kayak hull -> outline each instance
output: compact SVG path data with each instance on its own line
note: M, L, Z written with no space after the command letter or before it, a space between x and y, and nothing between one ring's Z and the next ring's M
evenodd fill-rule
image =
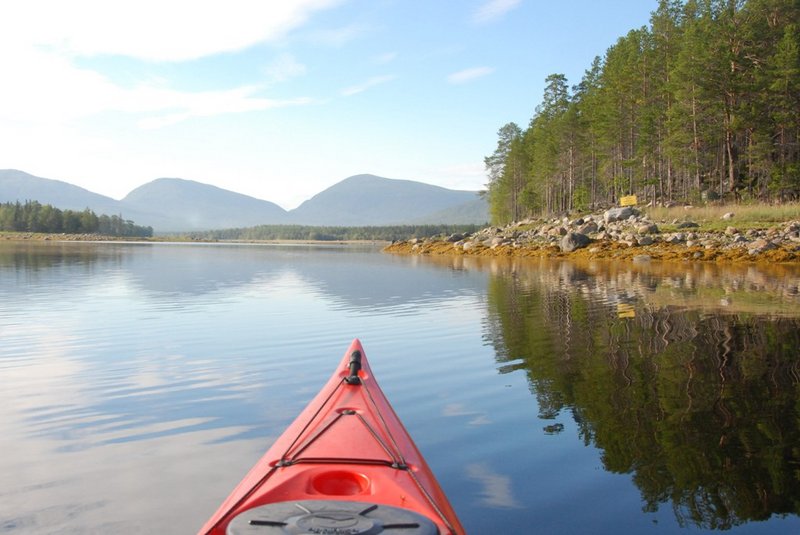
M375 380L359 340L354 340L331 378L317 395L255 465L200 531L200 535L216 535L250 533L246 527L238 528L246 514L264 519L246 521L265 524L275 530L261 533L381 533L380 526L419 525L417 533L439 533L443 535L455 535L464 533L456 515L435 477ZM271 520L283 514L282 504L287 504L286 512L294 522L311 526L306 532L285 519ZM405 512L422 517L416 521L385 520L382 515L399 519ZM426 520L436 527L434 531L428 531ZM352 519L345 519L350 509L354 512Z

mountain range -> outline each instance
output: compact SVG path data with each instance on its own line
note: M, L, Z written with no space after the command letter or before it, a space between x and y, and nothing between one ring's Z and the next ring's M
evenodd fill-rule
M325 226L369 226L411 224L482 224L488 222L488 204L476 191L453 190L415 181L391 179L365 174L349 177L317 194L292 210L285 210L277 204L195 181L176 178L159 178L136 188L120 201L59 180L37 177L18 170L0 170L0 202L35 201L62 209L81 210L88 208L98 214L119 215L140 225L153 227L156 233L162 233L286 224Z

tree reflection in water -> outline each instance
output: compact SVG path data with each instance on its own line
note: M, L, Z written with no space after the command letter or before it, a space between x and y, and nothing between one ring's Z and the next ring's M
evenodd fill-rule
M508 265L490 277L488 337L504 370L524 369L544 418L554 419L565 409L574 417L584 441L601 449L605 470L630 474L641 492L645 511L653 511L670 502L680 524L719 530L775 515L800 514L800 305L797 300L796 278L777 280L768 276L756 284L745 275L719 276L715 284L698 284L696 267L670 273L616 267L582 268L563 263L542 263L537 266ZM723 312L732 302L738 305L733 313Z

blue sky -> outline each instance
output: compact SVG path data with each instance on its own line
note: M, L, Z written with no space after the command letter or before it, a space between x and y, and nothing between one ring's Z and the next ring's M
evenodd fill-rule
M0 5L0 73L0 168L17 168L39 176L63 180L118 199L136 187L162 176L192 179L277 203L289 209L348 176L361 173L426 182L450 188L477 190L486 182L482 158L495 150L497 129L511 120L525 127L541 99L545 76L561 72L575 85L593 60L629 30L647 24L658 0L224 0L145 0L112 2L105 0L7 0Z

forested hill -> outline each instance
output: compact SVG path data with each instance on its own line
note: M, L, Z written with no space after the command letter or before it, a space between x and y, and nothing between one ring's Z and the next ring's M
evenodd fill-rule
M489 199L493 221L501 223L531 215L584 209L599 203L614 203L623 195L636 194L643 201L697 201L718 196L733 199L752 198L783 200L800 198L800 2L793 0L661 0L647 27L631 30L589 66L582 79L572 86L562 73L548 76L543 96L526 129L511 122L499 129L497 151L484 159L489 177Z
M474 191L452 190L428 184L406 180L390 179L367 174L362 174L347 178L312 197L290 213L292 221L314 225L326 225L333 221L339 226L415 224L420 222L462 224L487 222L485 201Z

